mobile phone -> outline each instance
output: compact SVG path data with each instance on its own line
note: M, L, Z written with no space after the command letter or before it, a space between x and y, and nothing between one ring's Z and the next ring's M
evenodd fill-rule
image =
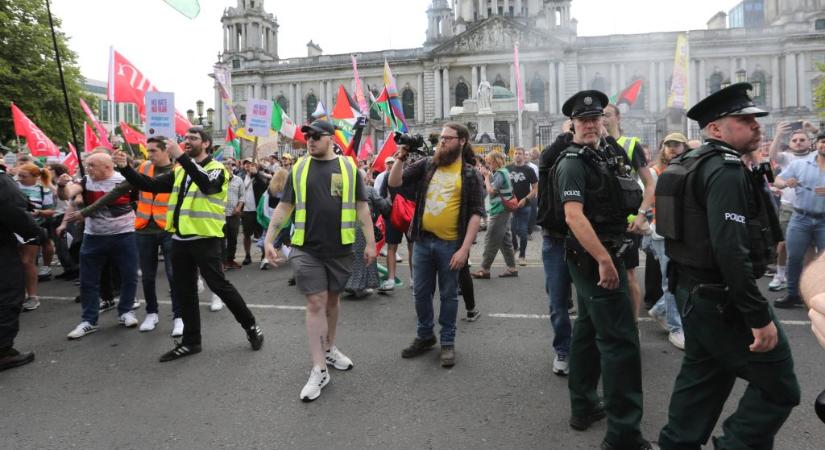
M789 131L794 132L802 129L803 125L803 123L800 119L800 121L795 121L790 123Z

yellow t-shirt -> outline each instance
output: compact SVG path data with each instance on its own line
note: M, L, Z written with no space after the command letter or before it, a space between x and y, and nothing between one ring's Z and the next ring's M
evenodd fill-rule
M458 240L458 223L460 211L462 179L461 181L462 158L458 158L453 164L445 167L438 167L428 187L425 208L422 220L422 229L432 233L441 239L448 240Z

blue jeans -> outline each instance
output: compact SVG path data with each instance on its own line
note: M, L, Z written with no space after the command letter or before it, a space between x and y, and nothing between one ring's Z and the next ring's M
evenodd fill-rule
M520 258L524 258L526 254L527 240L527 236L530 234L528 229L530 220L531 208L528 204L512 213L511 225L513 248L518 250L519 256Z
M544 235L543 240L542 254L545 277L545 290L549 297L549 309L552 327L554 332L553 345L556 355L569 355L572 329L568 308L571 297L571 285L572 281L565 260L564 239Z
M805 253L812 243L815 243L818 251L825 249L825 219L816 219L794 212L788 225L786 235L787 261L787 292L789 296L799 296L799 281L802 270Z
M158 263L158 248L161 248L164 256L164 267L171 293L172 307L174 318L181 318L180 306L175 294L175 285L172 274L172 241L171 234L166 232L158 233L136 233L138 249L140 257L140 267L143 275L142 280L143 291L146 301L146 313L159 313L156 289L156 275Z
M663 294L650 311L654 314L660 316L665 315L668 331L672 333L682 329L682 324L675 297L668 289L667 271L667 267L669 260L665 252L665 239L658 240L650 239L650 245L654 252L658 261L662 275L662 290ZM648 265L654 262L648 261Z
M80 284L82 315L82 320L88 322L93 325L97 324L99 313L100 299L99 295L101 270L107 259L111 259L117 266L120 272L121 281L120 298L118 305L118 315L131 311L133 306L137 287L138 252L134 232L114 235L84 235L80 251Z
M415 306L417 315L417 338L422 339L428 339L434 336L434 318L433 295L437 278L440 301L439 324L441 325L440 342L442 346L454 344L458 306L457 288L458 284L458 271L450 270L450 261L453 255L460 247L460 240L447 241L431 236L423 236L416 240L413 249L413 264L415 268L414 287Z

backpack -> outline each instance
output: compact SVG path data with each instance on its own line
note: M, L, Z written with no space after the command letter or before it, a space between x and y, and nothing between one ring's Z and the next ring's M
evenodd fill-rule
M655 190L656 206L656 233L671 240L682 241L684 237L684 204L686 195L694 196L694 192L688 192L688 179L691 173L695 172L704 162L717 153L713 147L706 146L696 151L695 156L689 152L679 156L669 163L667 167L658 177Z
M540 157L536 223L543 228L555 233L566 235L568 228L564 218L564 210L559 208L561 202L557 202L558 194L555 189L555 169L558 161L572 140L572 134L566 133L558 136L554 142L543 150Z

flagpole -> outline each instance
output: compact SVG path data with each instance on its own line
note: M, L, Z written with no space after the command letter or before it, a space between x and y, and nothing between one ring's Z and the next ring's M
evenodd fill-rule
M56 37L52 15L50 9L50 4L49 0L46 0L46 4L52 38L55 53L56 61L58 68L64 98L65 106L67 113L72 137L72 141L75 147L79 164L78 163L81 177L85 176L83 165L80 162L80 156L76 137L76 133L71 112L65 80Z

